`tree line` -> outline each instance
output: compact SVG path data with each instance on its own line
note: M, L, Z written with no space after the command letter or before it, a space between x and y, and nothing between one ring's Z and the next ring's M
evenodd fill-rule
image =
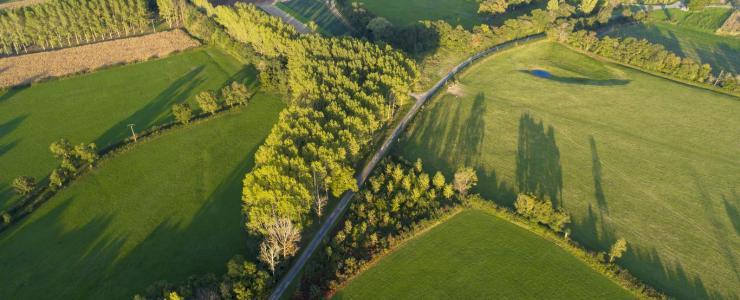
M607 36L600 38L595 32L582 30L571 32L571 28L563 26L549 32L551 36L557 40L580 50L592 53L647 70L660 73L683 80L720 87L731 92L739 92L737 75L722 70L717 74L709 64L704 64L691 58L683 57L665 49L663 45L651 43L644 39L638 39L631 37L623 38L616 38Z
M299 36L293 27L260 11L254 5L238 4L233 7L218 6L213 11L215 18L236 40L249 44L260 55L277 60L277 72L287 78L289 105L281 114L277 123L263 145L258 150L255 156L255 167L244 179L243 200L248 230L266 237L264 247L270 246L270 232L287 220L299 229L308 224L314 215L321 217L329 197L337 197L348 190L357 190L354 167L368 151L368 146L380 128L392 121L393 111L407 99L416 71L415 64L401 53L363 41L347 38L328 38L317 35ZM284 259L290 254L283 250L278 257ZM279 228L294 230L286 225Z
M66 47L140 33L152 28L151 13L148 8L146 0L50 0L38 4L12 9L0 10L0 53L7 55L26 53L31 50L37 49L46 50L52 48Z

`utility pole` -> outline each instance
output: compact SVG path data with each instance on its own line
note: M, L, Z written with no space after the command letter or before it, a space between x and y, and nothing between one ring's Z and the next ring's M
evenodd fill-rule
M134 130L134 128L135 124L128 124L129 129L130 127L131 132L134 142L137 142L137 136Z

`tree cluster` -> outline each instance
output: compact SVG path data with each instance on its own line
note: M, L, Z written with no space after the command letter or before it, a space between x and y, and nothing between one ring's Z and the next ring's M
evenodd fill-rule
M236 256L227 262L227 272L220 279L212 274L208 274L201 276L193 276L184 282L176 285L171 284L164 281L158 282L149 287L144 294L134 295L134 300L185 299L235 299L242 300L266 298L269 292L271 278L268 273L260 269L253 263L246 260L240 256Z
M275 18L265 14L252 5L238 4L233 7L218 6L213 10L216 20L237 40L251 45L259 55L276 58L284 63L282 72L288 79L289 106L282 113L271 133L255 155L256 166L244 179L243 198L248 230L266 235L271 225L284 218L301 228L309 221L312 210L318 212L322 198L337 197L346 191L356 189L353 166L363 157L368 145L380 128L392 120L393 104L400 105L407 99L411 84L416 75L415 64L402 54L367 42L348 38L328 38L315 35L299 36L292 27Z
M67 140L63 138L52 143L49 148L55 158L59 159L60 163L60 167L54 169L50 176L49 188L54 189L61 188L67 180L78 173L80 167L86 164L91 168L99 158L96 145L93 143L87 144L81 143L74 146Z
M560 232L564 231L565 227L570 221L570 216L565 212L559 209L555 209L549 201L540 200L533 196L524 194L519 194L515 202L514 206L517 213L533 222L539 223L547 226L556 232Z
M646 40L629 37L623 39L606 36L602 38L598 37L595 32L581 30L571 33L568 28L559 28L550 33L560 41L578 49L612 59L620 62L680 79L690 81L718 86L730 91L738 92L737 76L729 72L721 71L718 75L713 74L712 67L708 64L703 64L691 58L683 57L667 50L661 44L653 44Z
M479 0L478 14L490 14L492 15L504 13L510 6L515 6L524 4L528 4L532 2L532 0Z
M107 39L141 33L152 27L150 14L147 5L147 0L49 0L38 4L12 9L0 10L0 54L7 55L25 53L30 50L66 47Z
M419 160L412 166L387 161L380 165L366 187L356 195L345 216L344 225L338 225L335 233L322 253L307 266L300 290L303 298L317 299L326 292L334 289L345 280L360 271L365 264L397 243L421 221L433 219L460 202L460 198L446 178L439 171L433 176L422 171L422 166Z

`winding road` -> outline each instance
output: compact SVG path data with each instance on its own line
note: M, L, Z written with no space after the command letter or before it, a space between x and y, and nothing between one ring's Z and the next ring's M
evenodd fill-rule
M381 146L372 157L362 170L356 177L358 188L361 188L367 178L379 162L387 153L400 134L404 131L407 126L423 105L451 79L458 73L470 65L475 61L492 53L531 41L542 39L545 34L539 34L528 37L515 40L492 47L477 53L455 67L449 72L430 89L420 94L411 94L416 100L413 106L406 114L390 135L386 138ZM300 273L304 266L327 235L349 204L354 195L353 191L348 191L344 193L339 202L298 258L276 286L269 298L271 300L277 300L281 298L290 285Z

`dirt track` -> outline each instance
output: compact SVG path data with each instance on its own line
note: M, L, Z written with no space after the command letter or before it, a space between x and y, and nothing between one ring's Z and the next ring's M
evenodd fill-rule
M146 60L153 57L162 57L174 52L198 46L198 42L180 30L172 30L143 36L104 42L59 50L31 54L0 59L0 88L26 84L45 79L94 70L107 66Z
M0 9L13 8L27 6L47 1L45 0L23 0L19 1L14 1L6 3L0 3Z

